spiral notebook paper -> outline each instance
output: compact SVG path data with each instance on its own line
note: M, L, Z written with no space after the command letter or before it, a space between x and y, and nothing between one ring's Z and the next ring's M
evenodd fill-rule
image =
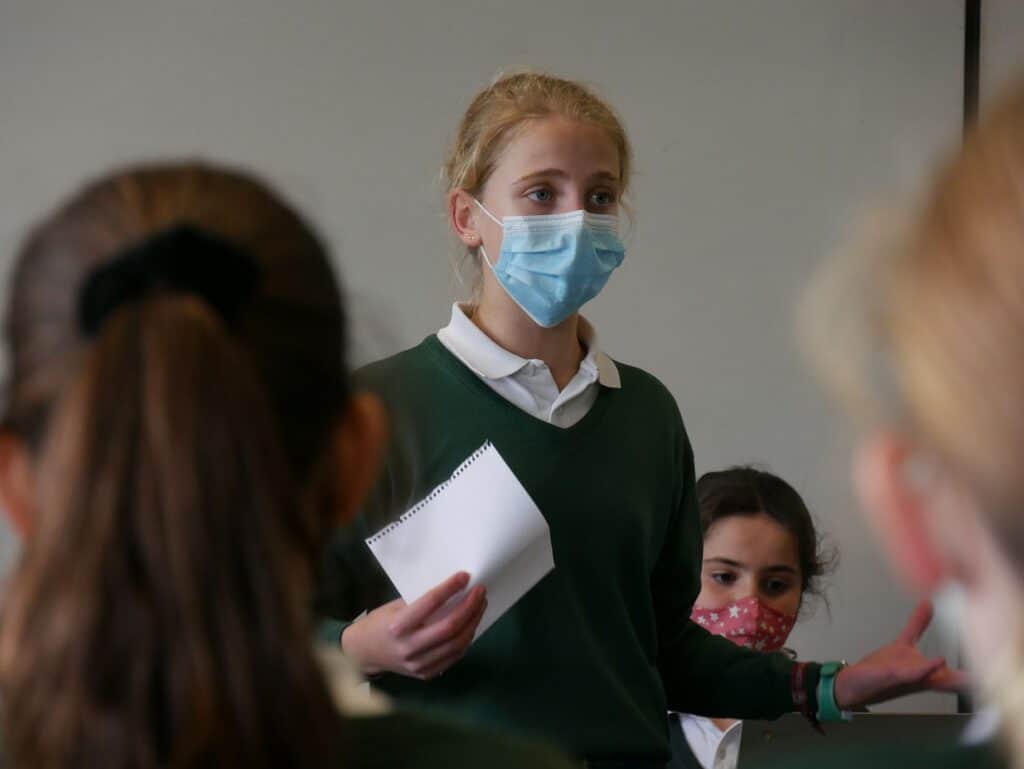
M477 638L554 567L549 528L539 509L491 443L487 442L461 464L450 478L397 520L365 541L405 601L410 603L458 571L465 571L471 576L467 591L479 584L486 585L488 606L476 631Z

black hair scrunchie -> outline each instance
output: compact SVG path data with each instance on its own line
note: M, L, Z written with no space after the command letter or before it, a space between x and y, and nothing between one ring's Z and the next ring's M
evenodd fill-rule
M98 333L107 317L118 308L162 292L192 294L201 298L218 313L229 327L233 326L242 307L253 296L259 280L259 265L246 251L222 238L191 225L183 224L161 231L126 249L110 261L98 267L86 277L78 297L77 320L80 331L89 338Z

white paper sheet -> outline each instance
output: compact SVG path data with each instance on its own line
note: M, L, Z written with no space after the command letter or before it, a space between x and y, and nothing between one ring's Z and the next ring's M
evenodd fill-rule
M396 521L365 541L406 602L410 603L458 571L465 571L471 576L466 592L479 584L486 586L488 606L476 632L476 639L554 567L549 528L542 514L519 481L491 443L487 442L459 466L449 479Z

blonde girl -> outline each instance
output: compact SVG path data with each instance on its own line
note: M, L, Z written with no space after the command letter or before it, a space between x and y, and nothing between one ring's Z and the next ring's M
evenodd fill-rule
M633 155L621 122L608 105L579 83L539 73L503 77L476 95L460 122L445 170L448 222L479 277L473 302L452 306L450 323L415 347L365 369L360 381L382 395L391 409L396 434L386 466L386 477L360 519L358 532L336 542L324 564L328 590L321 607L338 621L324 624L325 638L343 647L382 688L405 701L436 708L469 720L546 738L594 766L662 766L668 759L667 709L715 716L768 717L801 708L812 718L899 692L942 683L943 661L924 659L912 645L928 619L919 614L899 641L848 668L792 662L783 655L758 655L709 634L688 619L700 585L701 535L691 448L674 398L653 375L610 358L580 308L601 291L626 256L617 221L630 185ZM458 574L409 605L399 599L361 541L413 506L485 441L491 441L548 519L556 568L471 646L487 598L481 584L463 593L455 611L434 612L466 588L472 575Z

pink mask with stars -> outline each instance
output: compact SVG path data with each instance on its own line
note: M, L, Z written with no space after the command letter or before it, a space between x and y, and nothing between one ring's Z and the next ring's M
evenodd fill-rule
M713 634L722 636L738 645L758 651L770 652L781 650L796 621L796 615L786 615L763 604L754 595L719 608L711 609L694 607L691 614L691 620Z

